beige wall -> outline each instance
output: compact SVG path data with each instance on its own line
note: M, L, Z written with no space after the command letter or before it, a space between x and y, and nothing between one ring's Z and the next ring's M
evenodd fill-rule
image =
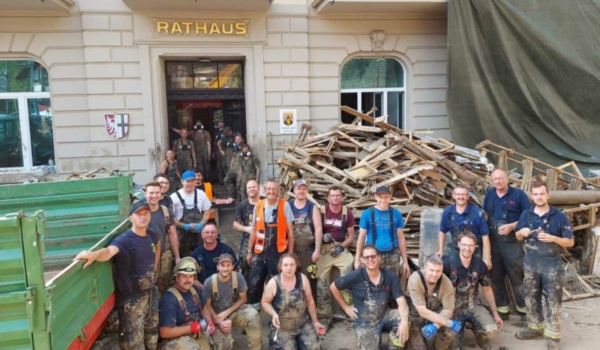
M78 9L71 12L71 17L0 17L0 58L21 57L36 59L49 69L51 84L57 166L61 173L80 172L102 167L136 172L136 181L144 182L154 174L166 146L166 106L163 63L165 59L177 57L218 56L243 57L246 61L246 95L248 140L258 153L264 166L263 175L271 175L272 158L270 148L272 133L276 159L285 145L298 137L280 135L278 124L279 108L296 108L300 123L311 123L314 132L323 132L339 122L340 83L339 76L343 63L354 57L366 56L391 57L398 59L405 68L407 84L405 118L407 129L433 129L435 135L450 138L445 106L446 84L446 19L431 19L426 16L384 14L367 16L361 14L319 15L303 1L276 1L266 13L134 13L120 0L78 0ZM247 20L250 24L249 34L242 37L157 36L152 34L151 23L153 18ZM105 133L103 115L117 112L130 114L130 134L123 140L113 140ZM382 51L373 52L368 34L373 30L384 30L386 35Z

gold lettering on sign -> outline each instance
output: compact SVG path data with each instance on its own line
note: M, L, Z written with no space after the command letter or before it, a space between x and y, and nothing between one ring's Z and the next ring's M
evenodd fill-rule
M178 21L156 20L155 23L155 32L158 34L184 34L207 35L246 35L248 31L247 22L224 21Z

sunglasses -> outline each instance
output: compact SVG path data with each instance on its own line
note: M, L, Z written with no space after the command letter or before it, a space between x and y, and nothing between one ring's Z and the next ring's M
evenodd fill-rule
M377 258L377 255L369 255L367 256L366 256L361 257L365 260L373 260Z

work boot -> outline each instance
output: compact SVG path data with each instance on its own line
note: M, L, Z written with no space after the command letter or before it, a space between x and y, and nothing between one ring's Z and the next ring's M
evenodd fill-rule
M507 312L508 313L500 313L499 311L499 314L502 320L505 321L509 320L510 316L511 315Z
M482 349L485 350L491 350L491 346L489 341L490 340L479 335L476 335L475 337L477 345Z
M520 331L515 334L515 337L520 340L525 340L542 339L543 337L543 331L538 331L528 328L526 330Z
M550 339L546 338L547 349L550 350L560 350L559 341L557 340Z

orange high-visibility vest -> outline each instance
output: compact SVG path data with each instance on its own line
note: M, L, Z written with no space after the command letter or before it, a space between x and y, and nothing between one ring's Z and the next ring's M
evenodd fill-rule
M208 182L204 182L204 187L205 191L204 191L208 198L211 203L213 200L213 196L212 185ZM214 212L214 208L209 217L209 219L214 219L215 217Z
M269 223L267 227L273 228L277 227L277 235L276 239L277 243L277 249L280 254L287 249L287 239L286 235L287 231L287 220L285 214L285 200L279 198L277 208L277 219L275 223ZM256 205L256 218L255 222L256 240L254 251L256 254L260 254L264 251L266 238L265 213L264 206L265 208L265 200L259 200Z

